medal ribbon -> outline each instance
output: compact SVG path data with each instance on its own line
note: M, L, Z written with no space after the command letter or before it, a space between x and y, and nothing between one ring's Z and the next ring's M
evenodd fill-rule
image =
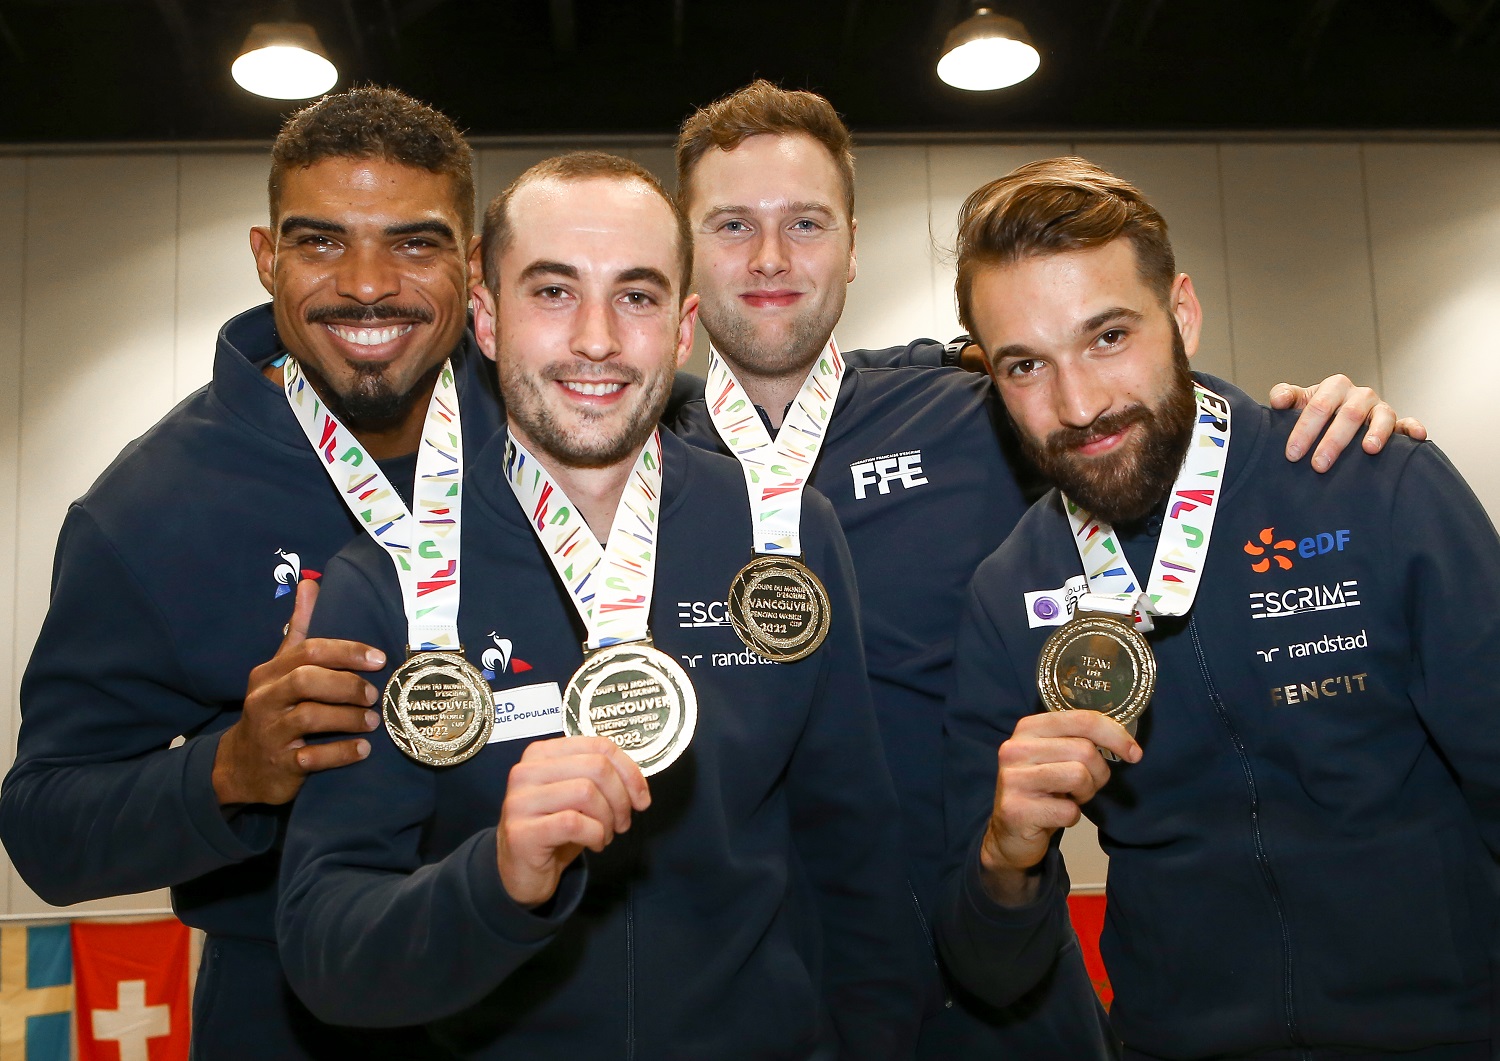
M755 554L800 554L800 516L803 494L822 445L841 384L845 364L831 337L802 385L773 443L750 398L718 352L711 346L706 388L710 415L717 432L740 463L745 477L752 515L752 533Z
M513 436L507 442L505 466L508 482L586 626L588 650L646 639L654 580L662 477L660 438L655 430L637 457L615 515L606 545L601 547L581 513L542 464Z
M1230 407L1222 397L1195 383L1196 418L1188 451L1173 487L1144 593L1111 526L1095 518L1064 496L1064 503L1090 590L1078 601L1078 611L1102 611L1120 615L1135 615L1140 630L1152 630L1150 615L1185 615L1190 608L1200 584L1222 491L1230 437Z
M444 363L428 405L418 456L413 497L417 514L415 518L372 457L320 399L292 356L284 361L284 388L288 403L346 505L366 532L383 548L396 566L407 621L409 650L459 650L458 630L462 448L461 422L456 384L451 362Z

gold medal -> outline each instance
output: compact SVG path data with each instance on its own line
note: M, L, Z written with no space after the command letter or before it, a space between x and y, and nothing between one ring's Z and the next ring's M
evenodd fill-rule
M604 736L618 744L647 777L666 768L682 754L692 740L697 720L696 693L685 671L669 656L655 649L648 640L610 645L589 653L570 681L563 698L564 731L571 736Z
M808 656L822 644L830 626L831 608L827 592L815 574L797 556L761 555L742 568L733 581L728 598L728 617L737 634L748 647L764 657L779 662L792 662Z
M382 713L388 733L396 747L412 759L433 766L452 766L467 760L485 746L493 729L495 713L490 687L478 669L459 651L416 651L395 669L385 687L382 698Z
M1037 664L1037 682L1043 703L1051 712L1080 709L1097 711L1113 719L1133 733L1153 694L1156 677L1156 663L1148 642L1133 626L1130 619L1100 612L1079 612L1046 640Z

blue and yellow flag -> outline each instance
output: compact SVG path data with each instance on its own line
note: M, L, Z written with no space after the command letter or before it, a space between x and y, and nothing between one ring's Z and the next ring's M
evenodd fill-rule
M68 924L34 926L10 925L0 927L0 1061L68 1061L70 1054L70 1028L74 999L70 934Z

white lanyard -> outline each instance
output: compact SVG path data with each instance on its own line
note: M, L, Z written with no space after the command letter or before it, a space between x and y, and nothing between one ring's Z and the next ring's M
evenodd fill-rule
M461 482L463 465L461 423L456 383L450 361L440 371L427 409L417 461L414 489L415 518L374 460L317 395L293 357L284 359L284 389L289 405L348 508L368 534L384 548L397 568L408 629L409 651L458 649Z
M845 365L831 337L801 386L773 443L754 405L717 350L711 347L706 389L709 412L717 432L740 463L745 477L752 515L754 553L800 555L800 517L803 494L819 454L838 395Z
M505 463L507 480L585 624L588 650L647 638L653 587L662 482L660 435L654 430L637 457L616 512L606 545L601 548L582 515L541 463L513 436L508 440Z
M1230 437L1230 407L1222 397L1195 383L1195 422L1188 450L1172 490L1144 593L1111 526L1064 497L1065 506L1090 590L1077 604L1078 611L1101 611L1124 616L1135 615L1138 628L1152 630L1151 615L1184 615L1190 609L1201 581L1215 519L1222 496Z

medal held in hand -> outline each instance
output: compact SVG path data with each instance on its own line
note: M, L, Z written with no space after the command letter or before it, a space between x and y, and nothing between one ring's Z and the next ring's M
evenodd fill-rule
M845 364L831 338L802 384L774 441L751 400L717 351L711 348L707 386L710 416L719 435L741 465L746 480L755 558L736 575L728 594L729 621L744 644L764 658L786 664L813 654L828 634L832 611L825 587L801 559L800 518L804 491L821 449L841 385Z
M1156 681L1156 662L1146 639L1131 626L1133 620L1103 613L1081 611L1048 638L1037 663L1037 682L1044 705L1051 711L1092 710L1105 714L1133 732L1134 725L1150 701Z
M564 730L570 736L604 736L614 741L637 763L643 775L650 776L670 766L691 743L697 720L696 694L685 672L674 660L645 641L611 645L590 653L571 679L564 695Z
M753 560L737 574L728 595L728 616L732 626L745 644L764 657L781 662L792 662L808 656L822 644L830 625L831 607L825 588L817 577L798 557L763 555Z
M648 622L654 586L662 480L660 437L654 431L638 456L622 496L605 545L601 546L572 502L543 465L513 436L507 441L506 477L586 628L585 661L573 675L563 696L564 732L570 736L604 736L621 748L649 776L670 766L689 746L697 724L697 700L690 678L674 659L652 646Z
M382 713L388 733L396 747L412 759L433 766L451 766L469 759L487 744L493 728L495 714L489 685L461 651L416 651L394 670L382 695Z

